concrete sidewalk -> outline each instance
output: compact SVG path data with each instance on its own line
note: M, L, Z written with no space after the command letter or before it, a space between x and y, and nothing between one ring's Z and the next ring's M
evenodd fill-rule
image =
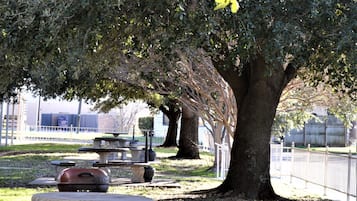
M295 178L294 177L290 183L290 176L283 176L281 177L272 177L271 179L273 187L276 193L284 197L300 199L304 198L310 200L322 200L345 201L356 201L357 198L351 195L348 200L347 194L332 190L327 189L325 195L323 187L309 183L306 184L304 181Z

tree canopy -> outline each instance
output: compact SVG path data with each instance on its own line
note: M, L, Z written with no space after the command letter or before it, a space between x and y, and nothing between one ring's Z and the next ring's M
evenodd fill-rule
M152 0L142 1L138 0L72 1L9 1L3 0L0 9L1 44L0 48L1 69L13 70L15 76L19 75L18 80L12 80L1 86L1 90L10 91L23 84L39 89L43 93L59 95L73 89L80 91L93 88L98 77L114 81L113 76L124 75L135 79L139 77L154 81L168 72L179 68L177 62L180 58L177 52L184 49L195 51L203 49L206 55L211 58L212 64L233 90L237 106L237 128L235 132L229 171L226 179L216 191L221 192L233 191L235 195L239 195L253 199L277 199L271 186L269 172L269 143L273 121L278 103L283 90L296 75L314 87L321 82L332 87L336 92L347 94L356 101L357 54L356 56L357 1L333 0L328 1L312 0L304 0L300 1L288 0L275 1L271 0L246 0L239 2L239 11L233 14L230 9L216 9L215 1L180 0L156 2ZM81 83L81 76L92 77L94 83ZM44 79L51 85L43 84Z

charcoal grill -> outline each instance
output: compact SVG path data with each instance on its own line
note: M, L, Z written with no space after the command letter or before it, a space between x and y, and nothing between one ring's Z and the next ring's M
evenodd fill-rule
M103 170L98 168L66 168L60 172L57 179L58 183L57 186L60 192L74 192L78 191L99 192L107 192L109 185L109 177L107 173Z

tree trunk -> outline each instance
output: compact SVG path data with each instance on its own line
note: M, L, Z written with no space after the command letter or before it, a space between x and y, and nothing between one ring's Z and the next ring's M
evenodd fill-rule
M237 120L237 127L232 148L230 165L226 179L218 188L218 192L225 192L232 191L236 195L243 196L244 198L253 199L273 200L278 198L271 185L269 170L270 170L270 144L271 130L276 110L282 90L296 73L290 65L284 70L283 66L270 67L269 70L264 58L259 56L246 65L245 64L243 73L240 75L232 70L220 70L220 73L230 85L234 92L237 102L238 113Z
M169 124L167 134L164 143L160 146L163 147L177 147L177 139L178 125L178 121L180 117L181 111L177 106L176 101L175 103L171 103L171 101L168 105L168 109L164 108L166 107L161 106L160 109L168 118L169 120Z
M180 132L179 145L178 147L179 149L177 153L176 158L193 159L198 159L200 158L199 154L198 141L198 117L195 113L190 110L185 106L183 106L182 109L181 128Z

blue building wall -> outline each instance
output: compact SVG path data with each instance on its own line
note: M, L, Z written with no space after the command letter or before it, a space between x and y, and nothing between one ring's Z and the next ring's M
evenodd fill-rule
M69 126L77 127L77 121L78 115L74 114L42 114L41 117L42 118L41 123L42 126L52 126L71 127ZM98 115L90 115L86 114L88 115L81 115L80 118L80 127L97 128L98 128Z

